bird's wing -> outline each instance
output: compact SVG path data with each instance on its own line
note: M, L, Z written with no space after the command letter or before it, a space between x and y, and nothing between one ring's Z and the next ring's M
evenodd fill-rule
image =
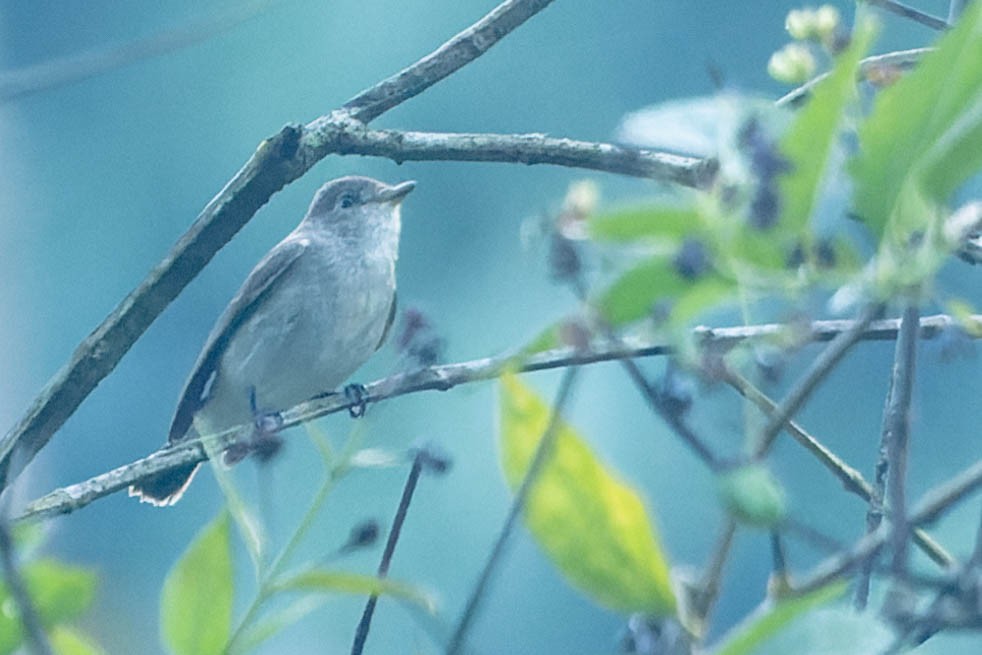
M397 306L397 296L396 292L393 292L391 303L385 326L382 334L375 348L376 351L381 348L390 332L396 316Z
M212 330L183 389L169 432L169 441L174 442L182 439L192 424L195 413L202 408L215 384L220 359L236 331L253 313L262 301L293 266L308 247L309 240L298 237L289 237L278 244L257 264Z

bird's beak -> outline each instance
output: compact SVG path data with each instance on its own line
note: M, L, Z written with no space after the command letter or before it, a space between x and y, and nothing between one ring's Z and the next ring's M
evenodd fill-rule
M416 181L406 181L395 185L387 186L378 193L377 198L377 202L391 202L397 204L409 193L416 187Z

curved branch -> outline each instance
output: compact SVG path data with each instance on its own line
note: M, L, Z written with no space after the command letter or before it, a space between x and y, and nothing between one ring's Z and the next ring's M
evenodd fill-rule
M530 372L630 358L670 355L675 350L668 342L643 342L636 340L623 340L613 347L604 340L588 351L563 348L541 352L522 358L512 354L426 368L385 378L366 385L365 401L374 402L427 390L448 390L458 385L497 378L505 369L521 372ZM205 461L206 455L200 441L196 440L163 448L146 457L80 483L59 489L28 504L16 520L41 519L77 510L100 498L124 489L136 482L166 470ZM725 350L745 340L780 336L788 329L779 323L719 328L699 327L693 330L693 337L702 347ZM332 394L303 403L282 413L284 430L309 420L349 409L355 404L343 394ZM813 342L826 342L854 327L855 320L813 321L809 336ZM895 340L899 329L899 319L872 321L860 336L861 341ZM946 330L962 324L945 314L921 318L919 338L928 339L936 337ZM250 430L252 426L244 426L213 437L218 451L231 444L240 430ZM969 318L974 323L982 326L982 314Z

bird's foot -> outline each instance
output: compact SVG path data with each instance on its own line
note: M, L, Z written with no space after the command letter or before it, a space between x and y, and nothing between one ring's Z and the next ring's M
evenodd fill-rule
M364 416L367 408L367 398L368 393L366 387L362 384L355 383L347 385L344 389L345 398L352 404L349 407L349 413L352 418L359 418Z
M282 427L284 422L282 416L279 412L262 411L258 407L256 399L255 388L250 388L250 407L252 411L254 427L249 437L235 443L226 449L223 456L223 460L226 465L232 465L253 454L261 462L269 461L279 451L283 444L283 439L277 434Z

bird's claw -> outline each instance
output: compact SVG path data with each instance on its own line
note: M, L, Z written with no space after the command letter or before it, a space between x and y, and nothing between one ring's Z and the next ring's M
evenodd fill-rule
M368 393L366 387L362 384L354 383L347 385L344 389L344 393L345 397L351 405L349 407L349 415L353 418L360 418L364 416L367 408L367 397Z

